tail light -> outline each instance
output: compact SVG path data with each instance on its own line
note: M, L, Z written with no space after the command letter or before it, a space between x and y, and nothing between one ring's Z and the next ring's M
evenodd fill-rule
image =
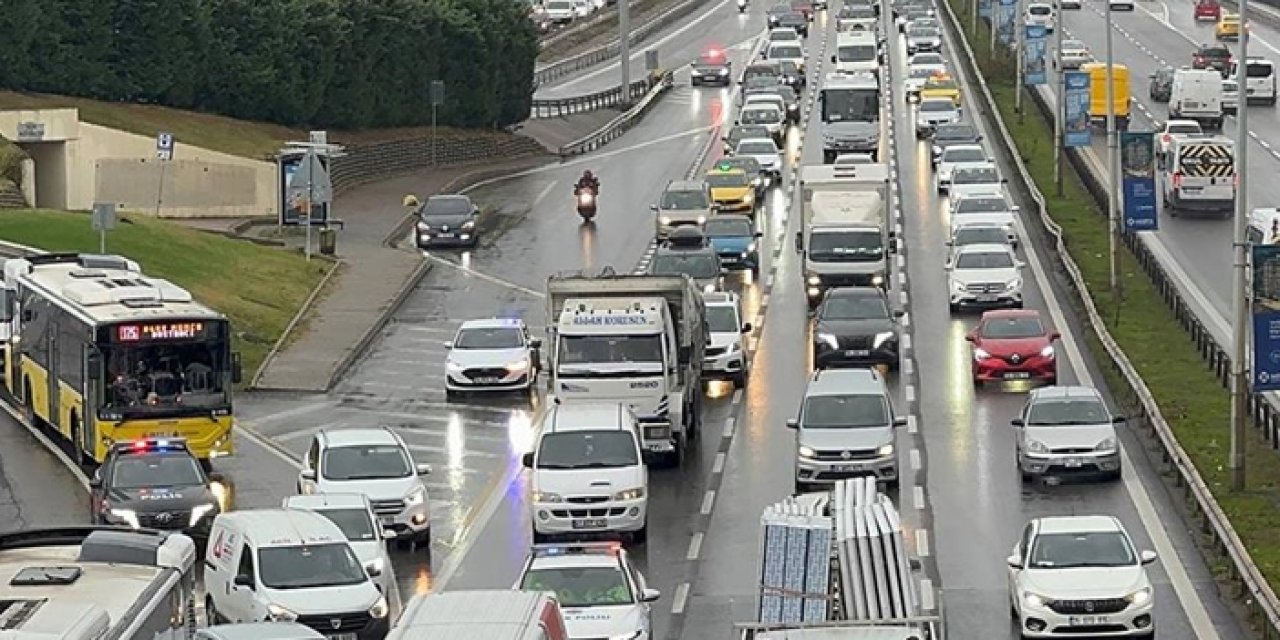
M1164 143L1168 143L1171 139L1171 135L1167 133L1162 136L1162 140Z
M1233 188L1238 188L1239 180L1239 174L1238 173L1232 175L1232 184Z
M1180 172L1175 172L1172 177L1173 185L1174 189L1180 189L1182 184L1183 176Z

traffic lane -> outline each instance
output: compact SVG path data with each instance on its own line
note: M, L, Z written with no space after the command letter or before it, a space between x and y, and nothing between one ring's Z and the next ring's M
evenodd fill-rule
M90 509L87 491L59 458L47 449L19 421L4 413L0 419L0 517L5 523L3 531L19 531L66 525L83 525L90 523Z
M745 14L738 13L735 2L720 0L685 20L681 21L659 34L657 39L632 45L630 72L632 81L642 78L646 72L645 61L646 51L657 50L660 69L678 69L696 59L706 48L730 48L759 33L764 24L767 7L758 2L751 4ZM620 82L620 60L616 57L538 88L534 99L556 99L590 94L617 86Z
M1194 1L1177 1L1169 2L1159 1L1160 10L1156 11L1138 7L1138 12L1145 12L1152 21L1163 22L1200 43L1215 41L1214 27L1215 23L1211 21L1195 21L1194 16ZM1280 59L1280 30L1275 28L1268 22L1257 19L1254 13L1250 42L1251 55L1267 57L1275 60ZM1235 50L1239 42L1232 42L1228 44ZM1224 6L1224 13L1230 10ZM1189 63L1189 54L1185 63ZM1258 10L1255 3L1254 10Z

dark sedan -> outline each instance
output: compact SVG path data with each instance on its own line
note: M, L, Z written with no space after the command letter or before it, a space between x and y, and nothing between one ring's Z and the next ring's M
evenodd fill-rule
M418 247L422 249L440 245L457 245L473 247L478 246L479 236L477 226L479 210L466 195L438 195L429 197L416 211L415 240ZM411 202L410 206L417 202L415 197Z
M770 29L777 27L781 17L792 12L790 4L777 4L771 7L767 12L767 24Z
M794 28L801 37L808 37L809 33L809 19L802 13L792 11L792 12L780 16L777 27Z
M903 312L891 309L886 292L878 287L839 287L827 290L816 312L812 340L812 350L815 368L850 366L885 365L896 370L899 360L899 319Z
M1150 80L1149 89L1149 96L1153 101L1161 103L1168 103L1171 98L1173 80L1175 73L1175 69L1171 67L1164 67L1149 76Z

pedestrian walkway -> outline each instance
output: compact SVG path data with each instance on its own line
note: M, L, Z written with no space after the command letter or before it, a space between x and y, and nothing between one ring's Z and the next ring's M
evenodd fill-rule
M598 110L553 118L530 119L523 122L515 133L532 138L553 153L558 153L561 147L577 140L590 133L598 130L623 113L616 108L604 108Z

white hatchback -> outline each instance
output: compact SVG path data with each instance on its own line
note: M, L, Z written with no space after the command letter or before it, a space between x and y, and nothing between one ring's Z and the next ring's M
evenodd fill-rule
M450 342L443 343L448 352L446 359L446 395L450 399L463 392L516 390L531 392L539 371L541 341L530 336L523 320L495 318L465 321Z
M946 147L939 159L936 174L936 190L940 193L946 193L949 188L953 172L957 164L970 163L980 163L989 161L988 155L984 147L979 144L959 144Z

